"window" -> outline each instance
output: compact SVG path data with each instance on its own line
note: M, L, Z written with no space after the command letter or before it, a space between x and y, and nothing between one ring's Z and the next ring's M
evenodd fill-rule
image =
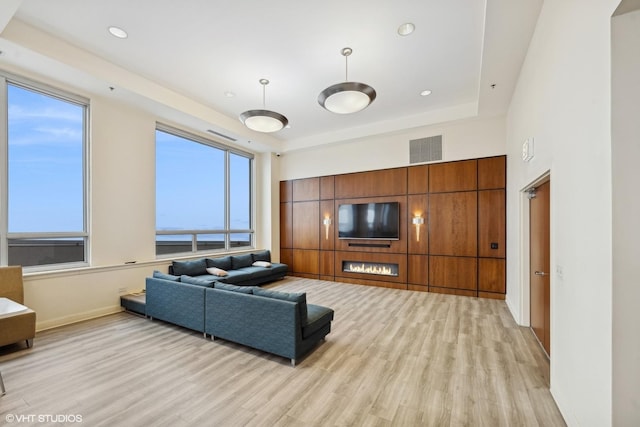
M7 160L0 165L1 198L0 253L2 265L21 265L25 267L59 268L87 262L88 235L86 221L87 214L86 201L86 127L88 112L88 101L70 94L32 82L6 75L0 75L3 113L0 122L2 130L0 157Z
M206 251L227 251L233 248L253 247L252 208L252 156L206 139L159 124L156 131L156 254L160 256L179 253Z

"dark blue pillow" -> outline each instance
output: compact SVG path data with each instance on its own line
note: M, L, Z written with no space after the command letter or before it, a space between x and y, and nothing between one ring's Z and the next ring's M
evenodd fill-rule
M197 278L192 277L187 275L182 275L179 280L183 283L201 286L208 287L212 287L214 282L213 280L208 280Z
M254 261L253 260L252 254L248 254L232 256L231 257L232 270L234 270L245 267L248 267L252 265Z
M288 293L264 289L257 287L253 290L253 294L269 298L284 300L293 302L297 302L299 310L301 323L303 326L307 320L307 310L306 293Z
M252 254L253 258L253 261L262 261L271 262L270 250L265 250L263 251L257 252Z
M178 276L163 273L159 271L155 270L153 273L153 277L156 278L173 281L177 281L176 282L180 281L180 277Z
M206 261L207 267L213 267L221 269L227 271L232 269L231 263L231 259L228 255L224 257L216 258L207 258Z
M185 275L192 276L204 275L208 274L206 270L207 266L205 259L198 259L200 260L188 261L173 261L172 264L173 270L173 274L179 276Z
M234 285L217 282L213 285L215 289L221 289L221 290L237 292L247 294L252 294L255 287L251 286L240 286Z

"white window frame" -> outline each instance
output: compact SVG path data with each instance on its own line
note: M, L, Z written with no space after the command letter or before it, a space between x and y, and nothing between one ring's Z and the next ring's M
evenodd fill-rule
M241 150L172 126L156 122L156 131L164 132L187 140L224 151L224 175L225 179L224 198L224 229L214 229L198 230L194 229L178 230L158 230L156 225L156 236L167 235L191 235L191 251L162 254L157 254L157 237L155 243L157 259L163 259L196 254L233 252L234 250L255 249L255 217L254 213L255 187L254 177L255 173L255 156L251 153ZM249 219L250 227L246 229L230 229L230 157L231 153L249 159L249 202ZM197 235L220 234L224 235L224 248L219 250L197 250ZM231 247L231 234L249 234L249 246Z
M90 103L89 99L43 83L38 82L0 70L0 219L0 265L8 265L9 240L16 239L80 238L83 240L84 260L75 262L35 265L23 267L25 271L51 271L90 266L89 211L89 144ZM83 230L79 232L43 232L9 233L8 228L8 185L8 145L8 92L6 86L10 85L32 91L83 107L83 145L82 149L83 189Z

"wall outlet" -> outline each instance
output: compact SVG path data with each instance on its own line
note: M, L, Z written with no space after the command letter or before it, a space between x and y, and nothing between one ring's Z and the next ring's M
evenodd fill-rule
M559 281L562 281L564 276L563 270L563 266L559 265L556 265L556 276Z

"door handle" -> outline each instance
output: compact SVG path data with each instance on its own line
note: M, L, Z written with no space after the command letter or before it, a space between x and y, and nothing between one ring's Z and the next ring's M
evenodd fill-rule
M540 276L546 276L549 274L541 271L535 271L534 274Z

